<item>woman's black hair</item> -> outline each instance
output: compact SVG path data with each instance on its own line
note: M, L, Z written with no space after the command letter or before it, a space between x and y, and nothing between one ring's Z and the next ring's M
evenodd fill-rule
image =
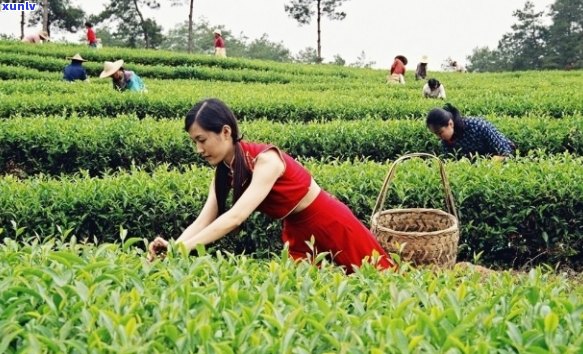
M201 101L194 105L192 109L186 114L185 121L185 129L187 133L195 121L202 129L219 134L225 125L231 127L231 135L235 150L234 159L232 164L233 174L232 179L233 193L233 204L238 200L248 186L251 176L251 172L245 162L243 152L239 143L242 138L239 132L237 121L234 114L225 103L218 99L211 98ZM229 167L223 163L219 163L216 168L215 173L215 193L217 198L219 215L223 214L226 210L226 202L228 194L231 188L231 180Z
M465 128L465 124L463 119L458 109L451 104L447 103L443 108L435 108L430 111L427 116L426 123L427 127L434 127L439 128L447 126L450 120L453 120L454 126L454 131L453 138L459 138L463 136Z
M434 78L430 78L428 81L428 85L431 90L434 90L440 86L440 82L436 79Z
M87 27L93 27L92 23L88 22L86 22L85 25Z

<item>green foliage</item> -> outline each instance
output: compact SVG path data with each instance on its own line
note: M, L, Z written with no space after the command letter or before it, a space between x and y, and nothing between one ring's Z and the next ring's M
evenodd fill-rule
M47 57L62 59L78 52L87 60L101 63L106 60L115 60L122 58L129 63L133 63L145 65L184 66L201 66L225 69L247 69L268 72L272 74L284 73L298 75L307 75L319 77L330 77L358 79L371 79L370 75L362 76L363 72L356 69L344 68L336 66L323 66L303 65L237 58L219 58L207 55L191 55L183 53L159 50L140 50L125 48L103 48L97 51L89 48L85 45L66 45L49 43L41 48L14 41L0 41L0 53L27 54L33 57L41 55Z
M64 352L148 353L152 352L385 353L580 353L583 342L582 277L553 276L548 271L564 266L583 268L583 181L582 72L524 72L464 75L429 73L447 85L449 100L466 115L484 115L520 146L521 157L499 162L484 159L447 161L446 168L460 217L461 235L458 260L475 260L497 267L529 268L542 263L555 264L524 273L513 271L482 275L472 268L447 271L420 270L403 263L397 272L380 272L367 264L348 277L321 254L310 262L294 262L280 242L281 224L255 212L242 227L240 233L193 251L194 258L174 243L164 261L147 262L143 251L157 234L173 240L194 220L204 204L214 170L203 167L181 125L184 114L200 98L220 97L234 109L246 139L275 143L301 160L321 186L347 204L366 225L390 160L406 152L437 150L437 140L424 128L423 119L428 110L444 103L420 98L423 81L397 87L384 85L386 71L326 65L304 65L123 48L89 50L86 46L56 45L31 46L1 41L0 50L0 152L0 353ZM436 166L414 159L400 166L383 208L422 207L444 209L443 197ZM71 84L60 81L63 66L76 51L90 61L85 64L93 76L100 72L103 60L122 59L147 80L148 94L120 94L112 91L110 79Z
M221 28L223 36L226 40L229 58L238 57L286 62L291 61L291 53L281 42L277 43L270 40L267 34L263 34L260 38L250 41L242 35L237 36L228 29ZM202 54L210 54L214 52L213 32L217 27L211 25L206 19L200 19L196 21L193 30L193 53ZM188 22L181 24L170 30L160 48L181 51L187 51L188 43L184 41L188 34Z
M552 24L549 28L549 42L547 46L547 55L545 59L545 67L551 68L566 69L583 68L583 3L578 0L556 0L551 6L550 11L550 15L552 19Z
M316 49L312 47L307 47L302 50L300 50L296 56L295 55L294 61L298 63L309 64L316 64L320 62L321 62Z
M109 21L117 25L116 31L114 35L115 38L124 42L128 47L135 48L139 47L150 48L155 48L159 46L163 39L161 26L158 25L154 19L148 18L144 18L142 12L145 7L152 9L158 9L161 5L155 0L115 0L106 4L104 10L94 18L97 23Z
M474 48L471 55L466 58L470 63L468 66L468 70L472 72L499 72L508 71L511 69L509 63L503 62L501 60L501 54L495 49L491 50L489 47L485 46L486 47L478 47Z
M260 71L245 69L222 69L209 66L168 66L158 65L154 66L137 64L126 62L124 68L135 71L143 78L174 79L221 80L219 81L246 82L259 82L268 83L273 82L286 83L295 79L290 75L279 74L271 74L264 71ZM17 63L16 72L22 68L32 68L41 71L62 72L65 66L69 64L71 60L49 58L38 56L24 55L8 53L0 57L0 64L13 64ZM103 63L90 62L83 64L89 76L98 77L103 69ZM46 75L39 75L35 78L41 79L46 77ZM22 74L24 79L31 75L29 71L28 74Z
M170 67L177 60L173 57L168 60L168 66L137 65L128 59L126 67L146 77L149 92L143 95L121 94L112 96L110 80L92 80L88 85L72 85L57 81L32 83L23 81L0 82L0 92L6 94L0 104L0 117L9 117L18 113L25 115L45 114L49 115L110 116L133 113L141 117L148 115L161 118L174 118L183 114L197 100L204 97L219 97L230 105L239 119L268 118L275 121L352 120L368 117L390 119L423 118L429 110L443 103L421 98L422 81L401 87L390 87L384 84L384 71L366 70L328 65L312 66L313 71L302 65L274 63L275 72L261 71L258 64L268 64L266 62L232 59L234 64L229 71L211 66L211 62L199 67ZM541 115L553 117L562 117L583 112L583 91L577 89L583 72L519 73L460 75L441 73L434 75L448 87L448 101L456 105L467 116L496 114L514 116ZM68 60L16 54L0 55L0 61L19 57L21 65L36 65L61 72ZM197 77L211 82L184 80L154 80L147 77ZM85 63L91 75L101 72L101 63ZM236 84L235 81L281 82L286 84ZM104 51L99 58L111 60L110 53ZM142 64L149 60L146 54L141 60ZM56 92L69 94L55 96ZM557 84L565 89L556 90ZM249 69L237 70L243 66Z
M543 65L543 60L545 52L545 44L548 40L548 30L542 23L542 18L545 11L536 12L532 1L527 1L522 10L516 10L512 15L517 18L518 23L511 25L513 31L504 35L498 45L498 50L508 61L512 70L542 69Z
M377 62L371 61L367 61L366 55L364 51L364 49L357 58L356 62L350 64L349 66L353 67L364 68L371 68Z
M100 39L103 47L123 47L127 45L124 39L116 35L115 31L101 23L99 27L93 26L96 33L96 37ZM83 36L82 40L85 40L86 36Z
M0 64L0 79L5 80L39 80L56 81L62 79L62 74L51 72L43 72L38 70L25 67L10 66L8 65Z
M335 56L334 54L333 61L330 63L335 65L344 66L346 64L346 60L342 58L339 54L336 54Z
M87 245L73 239L67 242L56 237L46 241L15 242L9 239L0 245L0 304L2 311L0 350L5 353L30 352L195 352L322 353L326 352L409 353L423 352L462 353L521 352L579 353L582 342L582 286L562 275L554 275L540 268L524 273L500 272L484 277L472 270L432 271L411 269L405 265L400 272L379 272L367 265L348 277L324 260L317 268L307 262L293 263L285 250L265 261L224 253L188 257L179 252L172 253L163 261L147 262L141 249L130 245L143 243L141 239L130 238L119 244Z
M92 175L98 175L104 171L129 168L134 165L150 168L160 164L169 164L176 167L187 164L206 164L195 152L192 143L183 129L182 120L155 120L150 117L139 121L136 117L102 118L31 117L23 118L14 117L0 122L0 172L6 173L17 168L20 174L29 175L39 173L54 175L86 170ZM305 124L280 123L263 120L241 122L241 129L247 140L273 143L295 157L310 157L322 160L364 158L380 162L395 158L409 152L426 152L439 154L441 150L438 141L426 128L423 122L418 120L387 121L365 119L352 121L313 122ZM553 119L549 117L512 119L508 117L494 117L491 121L519 147L521 154L540 150L539 154L558 154L567 152L583 156L583 117L576 116L560 119Z
M120 225L137 234L177 236L201 208L210 178L210 170L185 167L189 164L200 164L178 122L162 118L182 119L185 111L201 98L218 97L230 105L241 122L247 138L276 143L297 157L314 157L318 160L308 164L321 184L350 205L362 220L367 220L386 168L374 162L393 158L407 151L436 151L437 141L424 127L422 120L430 109L444 103L421 98L422 81L396 87L384 84L385 71L342 67L335 65L303 65L183 54L160 51L107 48L92 51L83 46L53 45L27 46L12 42L0 42L1 60L10 65L0 66L0 73L34 80L0 80L0 116L7 119L1 124L2 168L10 175L2 179L0 226L8 236L53 235L58 225L82 237L95 237L99 240L116 240ZM487 161L450 163L452 182L460 207L463 240L460 257L467 260L474 252L484 251L486 263L517 266L546 261L580 264L581 201L580 157L557 155L565 151L581 154L582 93L578 88L583 72L516 72L512 73L457 75L453 73L432 74L447 86L449 100L467 116L484 115L519 145L523 157L496 166ZM133 70L147 77L148 94L121 94L112 92L110 79L71 84L58 81L67 57L78 51L90 61L85 64L92 74L99 73L102 61L123 58ZM279 227L256 215L245 225L239 238L227 238L217 247L239 252L278 249ZM398 188L389 201L391 206L414 204L440 206L439 189L418 190L434 172L418 167L405 178L414 184ZM206 73L206 80L154 79L174 75L192 75L193 70ZM111 175L118 168L126 169L134 163L142 170ZM170 172L154 169L160 162L174 167ZM80 170L85 170L81 175L50 177ZM342 163L342 159L364 159L368 162ZM14 61L47 71L14 66ZM39 173L46 173L22 181L18 178ZM193 185L182 182L195 183L200 189L192 196Z
M80 7L76 7L72 5L70 0L48 0L49 9L48 16L48 34L50 35L52 27L74 33L83 28L85 13ZM43 23L43 14L42 1L37 1L37 9L30 14L29 19L29 24L32 26L36 26Z
M568 155L549 158L531 157L500 163L483 160L472 164L468 161L450 162L446 166L460 217L461 225L460 259L466 259L475 253L484 252L483 260L490 264L519 266L531 262L565 262L575 266L581 266L583 203L583 174L579 173L582 160ZM79 237L96 237L99 242L117 240L119 226L128 230L130 236L144 236L152 239L157 233L176 238L201 210L208 191L212 170L193 166L183 172L160 169L150 173L135 170L99 178L90 178L86 175L64 176L57 180L41 176L22 181L9 176L0 179L0 226L8 237L14 237L12 223L25 230L24 235L50 235L56 233L58 227L69 230ZM314 161L306 165L321 186L348 204L362 221L369 220L373 203L378 193L388 166L371 162L333 162L326 164ZM423 207L443 209L443 197L436 170L419 161L412 161L400 169L384 208ZM253 218L246 223L245 237L224 238L216 247L233 251L245 249L249 252L277 249L280 227L264 218Z
M550 26L544 25L543 21L544 11L536 12L532 1L527 1L522 10L516 10L512 15L519 21L511 26L512 31L505 34L500 40L496 49L491 49L487 47L475 48L467 58L470 63L469 68L473 71L485 72L490 71L551 69L563 69L567 70L583 68L583 6L580 0L556 0L550 7L549 16L552 22Z
M248 44L244 55L243 56L247 58L269 60L286 62L291 61L291 55L290 50L286 48L282 42L275 42L271 41L265 32L260 38L252 41Z

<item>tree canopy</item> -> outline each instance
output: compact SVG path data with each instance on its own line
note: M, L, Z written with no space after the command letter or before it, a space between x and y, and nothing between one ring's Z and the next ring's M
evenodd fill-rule
M510 27L512 31L507 33L499 40L497 48L493 49L486 47L476 47L468 58L470 70L477 71L539 70L544 69L567 69L583 68L583 2L579 0L558 0L550 6L549 12L541 11L536 11L534 5L531 1L527 1L521 10L517 10L512 14L518 21ZM545 16L550 17L551 23L548 27L544 23Z
M323 60L321 53L321 20L322 16L325 16L332 20L342 20L346 17L346 13L337 9L347 0L292 0L287 4L283 6L288 15L297 21L302 25L309 24L314 16L316 17L317 25L317 47L316 51L317 55L317 62L321 63Z
M79 29L83 28L85 13L81 8L73 6L70 0L48 0L49 10L48 15L47 31L50 37L51 29L55 28L73 33L77 32ZM43 23L43 9L41 6L37 6L35 10L28 16L28 21L31 26L35 26Z
M162 28L154 19L148 18L144 18L142 11L145 7L153 9L158 9L161 5L155 0L111 0L106 5L104 10L94 18L94 22L108 22L116 26L115 30L112 34L115 39L121 41L127 46L134 47L157 48L163 40Z

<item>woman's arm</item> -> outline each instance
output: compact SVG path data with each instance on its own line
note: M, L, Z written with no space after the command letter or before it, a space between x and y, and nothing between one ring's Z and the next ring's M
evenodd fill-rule
M242 224L259 205L265 198L271 190L276 181L281 175L285 168L284 164L279 154L274 150L269 150L258 155L254 168L251 181L248 187L231 209L227 211L197 233L189 233L178 240L189 250L193 249L199 244L205 245L221 238Z
M440 84L438 98L442 99L446 99L446 95L445 90L443 84Z
M431 92L429 87L427 83L423 86L422 94L424 98L429 98L430 96L430 92Z
M513 149L509 141L501 132L496 129L494 125L489 122L484 120L485 124L483 130L484 137L491 150L495 155L504 156L509 156L513 154Z
M218 213L218 208L214 186L214 178L209 188L208 197L199 215L193 223L186 228L175 242L183 242L197 234L201 230L215 220ZM169 243L166 239L158 236L150 243L148 260L153 261L156 257L165 257Z
M176 241L179 242L183 242L191 237L195 235L207 226L214 220L216 219L218 212L218 205L216 197L215 188L214 178L209 188L208 198L199 215L194 222L185 229L181 235Z

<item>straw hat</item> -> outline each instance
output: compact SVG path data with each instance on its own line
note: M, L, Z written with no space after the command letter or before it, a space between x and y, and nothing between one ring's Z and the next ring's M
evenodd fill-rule
M420 63L427 64L428 62L428 57L425 55L421 57Z
M215 34L219 34L217 35L222 36L222 33L220 29L215 29L213 33Z
M45 31L40 31L38 34L40 38L44 40L48 40L50 39L48 33Z
M66 59L73 60L79 61L82 62L88 61L84 59L79 55L81 54L77 53L72 57Z
M100 78L104 78L109 77L119 70L122 66L123 66L124 62L123 60L118 60L114 62L106 61L104 63L104 68L100 75Z

